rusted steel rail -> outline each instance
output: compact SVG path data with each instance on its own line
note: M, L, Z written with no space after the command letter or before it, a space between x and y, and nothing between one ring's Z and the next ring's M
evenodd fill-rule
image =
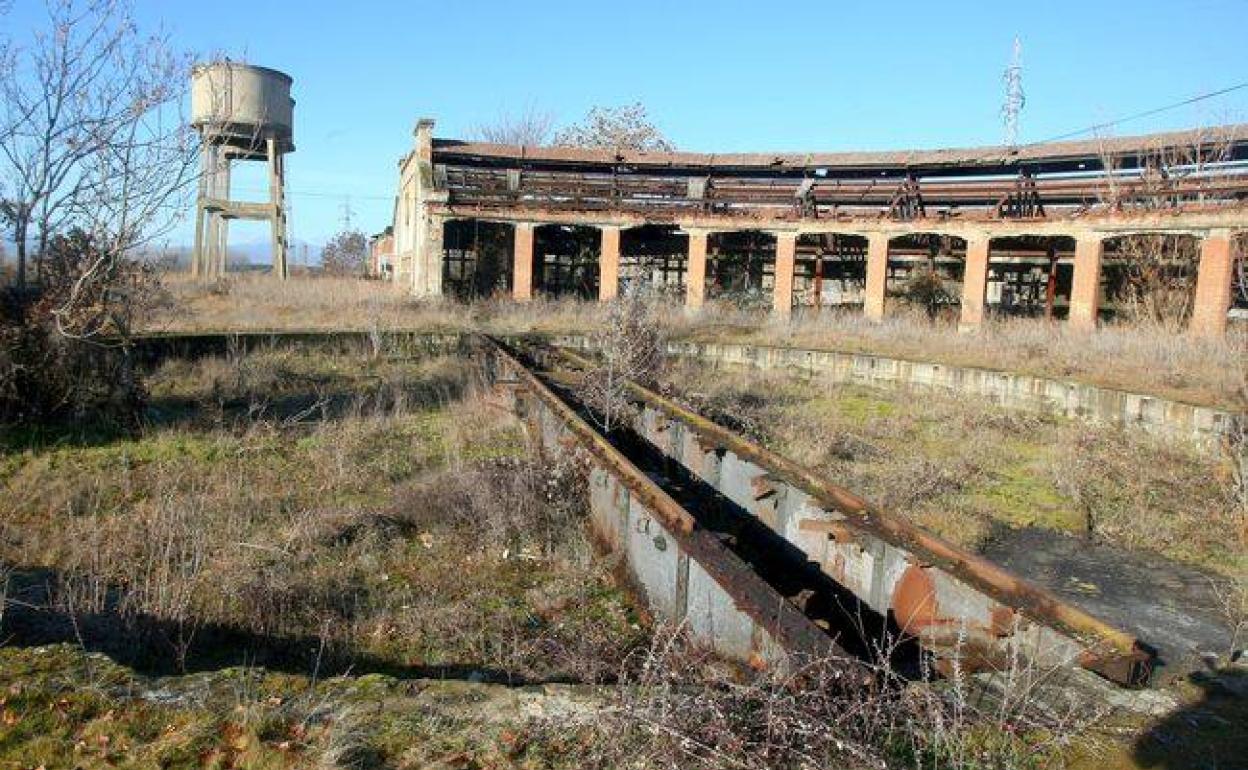
M1147 684L1154 658L1152 650L1129 633L1108 624L990 562L881 509L794 462L754 444L665 397L630 382L629 392L643 407L640 432L662 452L729 497L748 515L764 521L818 563L830 577L942 660L956 659L963 668L993 668L1021 652L1043 666L1077 664L1126 687ZM549 349L548 353L580 369L592 365L592 361L570 351Z
M663 488L588 423L540 377L529 369L501 342L482 336L477 343L488 362L489 378L495 386L508 389L513 409L527 421L547 452L566 452L577 446L591 458L591 506L595 532L604 545L626 557L632 576L651 608L671 621L683 623L693 638L720 653L754 665L787 665L811 660L841 661L850 669L852 660L830 635L774 589L712 533L698 526L696 519Z

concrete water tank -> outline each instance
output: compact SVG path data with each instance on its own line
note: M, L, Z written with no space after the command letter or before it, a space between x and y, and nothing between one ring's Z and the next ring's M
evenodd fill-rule
M210 142L241 145L255 144L271 137L276 139L281 153L293 151L293 100L290 95L293 81L288 74L269 68L233 62L214 62L195 66L192 71L191 100L192 126Z

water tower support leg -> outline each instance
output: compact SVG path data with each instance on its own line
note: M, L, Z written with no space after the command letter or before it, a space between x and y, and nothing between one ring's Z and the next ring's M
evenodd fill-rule
M205 277L212 279L218 277L217 238L217 228L218 214L210 210L205 210L205 221L204 247L202 255ZM214 199L218 197L219 178L217 173L220 148L214 145L209 145L207 164L204 170L206 179L207 199Z
M218 226L217 230L219 267L218 274L225 275L228 264L228 242L229 220L223 216L218 215ZM216 196L226 201L230 199L231 191L231 160L228 152L221 152L219 177L220 187Z
M204 259L205 216L204 201L208 193L208 170L210 166L210 148L206 143L201 149L201 170L198 182L198 197L196 203L196 221L194 242L191 257L191 274L193 278L199 278L206 270Z
M273 274L284 280L289 276L286 249L285 217L284 206L284 172L282 155L277 151L276 139L270 137L267 142L270 183L273 269Z

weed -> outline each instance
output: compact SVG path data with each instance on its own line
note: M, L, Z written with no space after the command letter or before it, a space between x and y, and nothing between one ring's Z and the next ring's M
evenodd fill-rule
M859 309L798 314L790 321L779 320L765 313L711 303L703 312L689 316L678 302L655 307L659 325L667 338L741 342L831 349L966 366L1005 369L1039 376L1074 379L1094 384L1218 406L1233 406L1239 382L1233 363L1248 343L1248 331L1238 328L1222 339L1198 339L1178 330L1151 324L1109 323L1092 335L1038 319L992 319L972 333L957 334L955 319L930 320L925 311L900 309L881 322L866 320ZM174 298L169 311L149 324L151 330L207 331L240 330L444 329L583 334L606 328L610 311L599 304L571 299L539 298L527 304L495 299L466 303L413 299L401 286L342 278L295 279L283 282L259 275L231 276L229 297L223 297L181 275L169 275L164 280Z

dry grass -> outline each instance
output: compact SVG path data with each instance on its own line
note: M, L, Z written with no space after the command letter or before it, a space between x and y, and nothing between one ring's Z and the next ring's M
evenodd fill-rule
M358 670L472 672L488 678L593 680L612 676L640 632L605 569L593 563L579 522L585 511L572 466L528 460L520 424L482 400L469 362L444 357L412 362L285 351L167 364L150 378L154 420L140 437L11 435L0 473L0 559L24 576L19 598L45 609L5 623L32 641L71 637L157 671L220 665L244 652L298 671L354 666Z
M1169 556L1234 575L1248 570L1248 541L1244 541L1228 460L1132 431L1086 426L1057 417L986 409L975 399L944 394L891 392L796 379L781 372L708 368L684 363L670 368L668 383L694 406L859 494L958 543L974 548L992 535L994 526L1033 526L1094 537L1127 547L1156 549Z
M668 635L654 641L588 548L583 529L585 479L576 462L530 460L519 424L481 397L470 364L442 356L413 361L287 349L163 364L149 379L154 407L142 436L122 437L81 431L58 436L11 434L0 475L0 563L17 566L0 659L0 698L6 721L0 761L18 766L321 767L805 767L815 760L875 764L881 756L907 766L971 767L986 756L998 767L1025 767L1054 751L1049 732L1003 732L1001 714L969 708L948 691L847 688L819 667L756 680ZM549 692L522 698L468 683L462 689L425 681L440 676L506 681L551 679L619 684L571 710ZM103 650L129 667L79 652L78 646ZM32 646L60 639L73 645Z
M1076 380L1101 386L1148 393L1187 402L1228 407L1236 406L1237 370L1248 357L1248 329L1235 329L1225 339L1200 339L1160 326L1105 324L1094 334L1081 333L1063 324L1027 319L1000 319L988 321L979 331L957 334L951 322L931 324L919 313L899 313L880 323L871 322L855 311L800 317L791 324L769 321L749 329L745 324L691 330L690 337L859 352L906 359L934 361L945 364L1013 371L1045 377Z
M108 650L143 671L172 674L157 680L63 646L0 649L0 695L5 724L0 761L17 766L304 767L875 767L1026 768L1056 766L1096 712L1037 710L1028 684L1004 699L975 702L964 680L937 686L856 688L819 666L755 678L689 648L675 634L650 637L583 539L584 480L576 463L530 460L519 424L483 398L469 362L446 357L407 360L286 349L165 364L148 379L154 406L141 436L119 437L82 430L56 436L9 433L0 469L0 563L18 566L5 635L19 646L45 640L68 617L68 640ZM940 426L958 425L976 445L1013 434L1050 431L1053 420L985 414L954 398L930 411L905 412L907 401L874 399L859 391L831 399L816 385L753 372L745 383L683 367L672 378L703 391L705 405L730 409L780 448L833 472L861 472L865 484L878 471L837 464L931 439L933 451ZM570 711L554 693L432 685L426 676L619 683ZM936 493L973 498L974 485L998 472L987 452L953 458L955 485L938 479ZM896 493L916 501L929 465ZM812 432L803 411L815 404L828 431ZM1048 458L1016 455L1043 468Z
M617 699L588 726L584 767L703 768L929 767L968 770L975 768L1020 769L1062 766L1072 746L1097 742L1090 734L1091 726L1110 711L1072 690L1059 694L1064 676L1058 671L1040 671L1019 660L1005 670L984 679L956 671L938 684L900 684L887 671L835 659L818 660L745 680L713 671L704 655L680 643L679 629L661 629Z
M203 767L290 768L536 768L739 769L835 767L895 767L1010 770L1059 766L1072 747L1089 742L1082 734L1091 719L1104 711L1075 700L1047 710L1009 700L976 700L969 677L956 686L868 687L847 683L833 660L747 680L719 668L702 653L665 632L638 655L632 672L614 687L518 689L469 682L405 681L378 675L316 679L246 667L153 679L64 645L32 649L0 648L0 680L5 730L0 762L15 767L158 767L180 770Z
M822 348L1015 371L1143 392L1200 404L1234 406L1238 381L1237 364L1248 357L1248 331L1239 329L1223 340L1197 340L1167 328L1109 324L1092 336L1072 331L1063 325L1021 319L988 322L979 332L957 335L950 321L931 323L920 313L902 310L882 323L867 322L857 310L801 316L786 324L763 314L717 306L691 317L678 307L665 305L658 312L669 337ZM341 278L299 279L284 284L262 275L233 277L214 287L197 284L178 274L166 277L170 298L152 326L157 331L404 329L480 329L507 332L585 333L601 327L605 317L599 305L571 300L540 300L521 305L495 299L466 305L449 301L416 301L392 285Z

